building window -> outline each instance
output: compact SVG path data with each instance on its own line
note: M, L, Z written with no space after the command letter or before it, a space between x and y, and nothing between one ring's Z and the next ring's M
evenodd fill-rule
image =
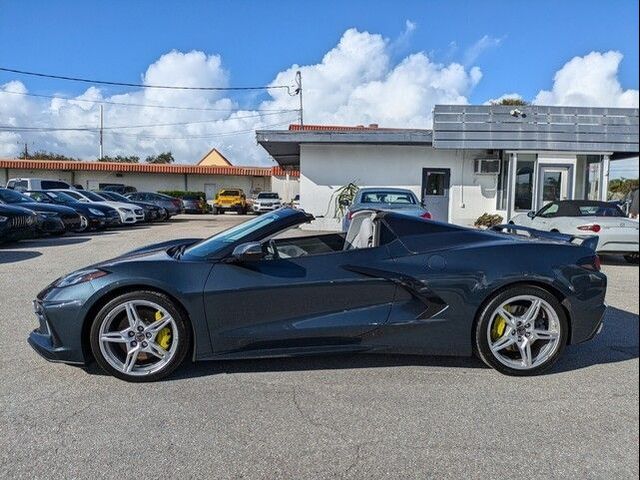
M530 211L533 207L533 196L535 165L535 156L530 154L519 154L518 158L516 171L515 188L514 209Z
M600 183L602 163L601 157L597 155L588 155L586 159L587 166L587 170L585 178L584 197L589 200L600 200Z

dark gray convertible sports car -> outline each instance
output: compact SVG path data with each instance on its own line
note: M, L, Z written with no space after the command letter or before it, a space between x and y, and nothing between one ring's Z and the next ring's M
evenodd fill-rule
M228 359L353 352L452 355L477 355L487 364L506 374L529 375L541 372L554 364L566 345L589 341L601 328L607 279L599 270L599 260L589 239L578 245L573 238L549 234L536 238L504 232L475 230L390 212L362 211L353 216L348 232L293 237L279 234L314 218L300 210L283 208L250 220L204 240L186 239L154 245L59 278L39 294L33 305L40 324L28 337L33 348L48 360L84 365L93 359L110 374L129 381L154 381L171 373L188 356L195 360Z

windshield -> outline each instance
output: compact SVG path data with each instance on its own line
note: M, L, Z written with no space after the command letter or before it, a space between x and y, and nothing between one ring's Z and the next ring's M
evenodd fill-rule
M106 199L97 194L93 192L87 191L83 191L82 194L86 197L93 201L102 202L104 202L105 200Z
M417 203L415 197L412 192L377 191L370 192L362 192L361 203L376 203L395 204L414 205Z
M278 199L279 197L277 193L273 193L267 192L266 193L262 193L258 194L258 199Z
M100 195L106 198L111 200L124 202L129 204L130 200L129 199L118 193L114 192L100 192Z
M239 196L240 194L238 190L224 190L219 193L219 196Z
M32 203L34 200L14 190L2 189L0 191L0 201L11 204L18 203Z
M47 191L46 190L45 194L59 203L69 204L70 203L77 203L77 200L71 196L63 192Z
M234 243L239 242L246 237L259 230L280 220L289 214L277 211L272 213L259 216L221 232L192 246L185 251L185 255L187 255L201 258L208 257L226 247Z

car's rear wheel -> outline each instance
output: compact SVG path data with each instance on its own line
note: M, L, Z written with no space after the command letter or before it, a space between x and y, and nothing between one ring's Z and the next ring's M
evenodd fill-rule
M551 367L558 359L567 343L568 331L568 322L565 312L556 297L542 288L534 286L518 286L503 291L490 300L481 311L476 327L475 334L476 349L481 359L488 365L505 374L523 376L539 374Z
M107 303L100 311L93 322L90 332L90 343L93 354L98 364L107 372L121 379L134 382L154 381L165 377L175 370L183 360L189 349L191 334L183 315L168 297L160 293L148 291L138 291L119 296Z

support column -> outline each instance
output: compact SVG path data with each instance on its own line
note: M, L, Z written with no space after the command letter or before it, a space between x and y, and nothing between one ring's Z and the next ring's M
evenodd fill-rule
M599 195L601 201L608 201L607 195L608 195L609 182L610 160L610 155L603 155L602 160L600 180L600 190Z
M505 223L509 221L513 215L513 210L515 191L515 173L517 165L517 153L511 153L510 158L508 163L507 182L507 195L506 204L507 218L505 219Z

